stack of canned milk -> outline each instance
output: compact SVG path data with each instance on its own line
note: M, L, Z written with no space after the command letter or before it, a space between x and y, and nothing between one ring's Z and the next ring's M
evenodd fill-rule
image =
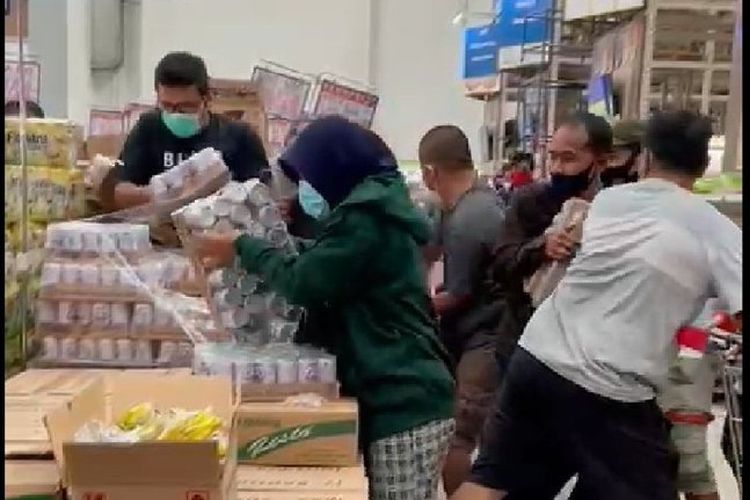
M234 344L214 344L199 344L195 346L193 372L202 375L217 375L231 377L235 384L266 384L317 383L336 383L336 362L334 357L315 348L290 344L270 344L261 347L241 346Z
M159 200L179 195L186 186L200 184L199 179L222 173L228 169L221 158L221 153L212 148L206 148L186 159L180 162L170 169L151 178L150 185L155 199Z
M301 309L288 303L284 298L268 290L260 277L247 273L236 264L230 268L215 269L208 275L209 298L221 327L232 333L239 342L259 346L271 342L287 342L292 340L302 314ZM255 237L265 239L278 248L291 253L295 251L294 244L267 187L256 179L243 183L229 183L214 195L194 202L173 214L178 223L184 225L192 233L204 231L240 231Z

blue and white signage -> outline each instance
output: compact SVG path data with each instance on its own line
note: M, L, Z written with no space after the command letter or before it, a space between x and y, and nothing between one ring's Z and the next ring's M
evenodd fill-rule
M498 0L500 14L497 28L499 53L498 58L499 69L509 69L527 65L539 64L541 58L541 52L533 50L534 46L550 41L552 37L552 25L550 21L554 6L553 0ZM522 58L522 47L526 49Z
M471 79L491 77L498 73L498 68L497 64L498 56L498 47L496 29L496 24L467 28L464 31L464 44L463 79L467 80Z

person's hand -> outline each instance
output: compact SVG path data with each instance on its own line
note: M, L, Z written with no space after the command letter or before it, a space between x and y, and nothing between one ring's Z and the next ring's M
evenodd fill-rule
M283 199L277 202L277 206L281 214L282 219L285 223L290 224L293 218L294 205L295 201L294 199Z
M210 232L200 233L193 235L192 243L194 251L201 262L206 268L211 269L230 266L234 260L236 254L234 244L235 239L238 237L239 233L235 231L229 232Z
M576 242L568 231L548 233L545 237L544 253L550 260L564 260L570 258L572 255Z

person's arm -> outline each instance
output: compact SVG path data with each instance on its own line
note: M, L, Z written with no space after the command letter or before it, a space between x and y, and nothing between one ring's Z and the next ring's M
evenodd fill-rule
M151 202L153 198L152 193L148 185L151 175L151 166L147 164L146 145L147 135L143 123L140 119L126 139L120 157L122 164L117 166L113 169L111 178L102 184L101 200L111 200L111 204L116 211L142 205Z
M498 233L497 242L494 250L492 267L494 275L499 276L517 275L528 276L538 269L545 260L545 234L534 237L528 237L525 233L522 222L519 216L519 206L514 201L508 209L504 220Z
M236 163L233 167L232 172L234 181L243 182L253 178L258 178L263 170L268 168L269 164L264 146L261 139L257 133L244 123L234 123L238 126L237 131Z
M298 256L289 256L264 241L244 236L239 237L235 242L235 248L239 256L242 267L263 277L270 286L284 296L291 302L303 306L308 304L333 303L346 299L357 282L356 278L366 270L372 251L378 247L377 236L378 232L373 221L368 217L363 217L329 226L315 243ZM356 235L351 232L351 227L357 227ZM349 214L348 217L355 218L356 214Z
M714 290L720 301L728 308L727 312L740 321L741 327L742 311L742 231L728 219L722 216L720 222L711 225L711 231L705 242L708 252L708 259Z

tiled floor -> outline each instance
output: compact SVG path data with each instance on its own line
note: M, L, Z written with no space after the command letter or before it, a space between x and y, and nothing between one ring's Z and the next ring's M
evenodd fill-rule
M725 413L723 407L718 406L714 408L714 413L717 417L712 423L709 428L709 458L714 468L718 484L721 500L740 500L740 497L736 482L731 470L722 453L720 445ZM574 479L561 491L556 500L567 500L570 493L574 485ZM440 500L444 500L443 496Z

